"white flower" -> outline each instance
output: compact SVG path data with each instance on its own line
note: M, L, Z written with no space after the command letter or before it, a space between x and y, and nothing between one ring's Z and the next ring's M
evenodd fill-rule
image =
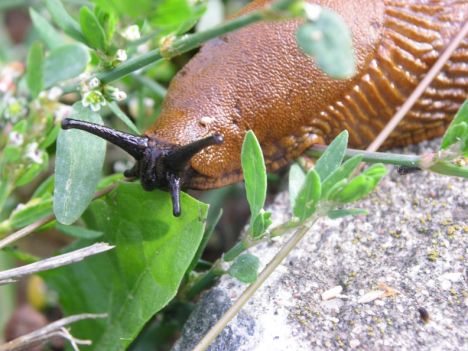
M52 87L49 91L47 95L47 98L51 101L57 101L61 95L62 95L63 91L61 88L57 87Z
M126 39L130 41L134 41L139 39L140 38L140 34L139 27L136 25L131 25L124 30L121 35Z
M16 146L18 147L22 145L24 141L24 139L23 135L17 132L14 131L9 133L9 143L10 141L11 145Z
M38 145L37 141L27 145L26 150L25 156L32 161L37 164L42 164L43 162L43 153L39 148L38 150Z
M127 98L127 94L124 91L120 90L117 89L116 91L112 93L112 98L117 101L122 101L126 99Z
M104 107L107 103L102 93L98 91L89 91L83 95L82 102L82 103L84 107L88 107L89 106L92 111L96 112L100 110L103 105Z
M95 89L99 87L100 85L100 80L96 77L94 77L89 80L88 85L90 89Z
M117 49L116 58L117 60L122 62L127 60L127 52L123 49L119 49L118 51Z
M6 107L4 111L4 115L5 119L9 120L13 123L16 123L20 118L25 117L28 111L27 107L27 103L25 99L23 98L15 99L17 98L10 98L7 102L7 103Z
M143 103L145 107L149 108L153 108L155 104L155 103L154 99L147 97L146 96L143 100Z

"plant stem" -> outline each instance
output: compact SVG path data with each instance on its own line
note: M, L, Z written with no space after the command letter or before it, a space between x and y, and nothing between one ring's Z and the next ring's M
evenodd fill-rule
M345 159L348 159L356 155L363 155L363 162L372 163L378 163L391 164L404 167L415 168L420 168L421 166L422 157L417 155L411 155L395 154L379 152L371 152L363 150L347 149L345 155ZM438 174L468 178L468 168L466 167L458 166L448 161L441 160L436 162L427 169ZM319 158L326 150L327 146L321 145L316 145L307 151L308 155L315 158ZM422 169L426 169L423 166Z
M363 162L372 163L379 163L390 164L407 167L419 167L419 164L421 157L416 155L409 155L395 154L379 152L372 152L361 150L351 149L347 149L345 155L345 159L348 159L356 155L363 155ZM316 145L307 151L308 155L315 158L319 158L325 151L328 146L320 145Z
M260 274L255 282L248 287L230 308L210 330L193 350L196 351L201 351L206 350L217 336L221 333L224 328L239 312L252 296L264 282L275 270L288 255L292 250L296 246L309 230L311 226L318 220L315 218L310 222L301 226L275 256Z
M279 0L271 4L269 8L260 9L234 19L209 30L183 36L172 41L165 47L159 48L133 58L121 64L113 70L96 74L96 76L102 83L107 84L119 79L133 72L151 64L155 63L164 58L168 59L186 52L198 47L207 41L216 37L227 33L264 19L277 18L291 18L291 13L282 13L297 0ZM78 84L71 84L73 85L63 87L64 94L78 90Z
M185 295L185 299L188 301L192 301L198 294L212 285L218 277L222 276L226 272L220 268L220 261L218 260L214 264L210 270L202 275L199 280L196 281L189 289Z

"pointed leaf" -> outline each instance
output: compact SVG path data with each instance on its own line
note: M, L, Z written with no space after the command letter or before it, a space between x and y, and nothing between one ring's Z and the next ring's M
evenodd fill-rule
M346 179L351 176L354 171L359 165L362 161L362 155L356 155L343 163L341 166L332 173L323 181L322 186L322 198L327 199L330 191L336 183L340 182L341 180Z
M27 64L27 74L26 78L29 90L33 99L37 98L40 92L43 90L44 86L43 65L44 65L44 51L42 43L38 42L34 42L31 46L29 50Z
M441 150L445 150L458 141L461 145L461 149L464 154L468 153L468 100L466 100L457 113L447 130L442 140L441 145Z
M247 198L250 208L252 220L256 217L264 205L266 197L267 183L267 178L266 169L262 152L260 145L255 135L252 131L248 131L246 135L243 143L241 155L242 167L245 182Z
M296 199L293 211L294 216L298 217L302 222L308 218L315 212L317 204L320 198L321 192L321 187L320 178L317 172L313 169L307 173L305 181Z
M319 159L316 164L314 168L319 175L321 180L323 181L340 166L345 154L348 142L348 132L345 130L338 135L331 143Z
M106 52L107 48L107 41L105 32L98 20L95 14L87 7L82 7L80 11L80 23L82 32L86 39L86 43L92 48Z
M104 232L89 229L77 226L69 225L64 225L60 223L57 222L55 226L57 230L58 230L65 234L76 238L85 239L95 239L102 236Z
M289 191L290 203L291 209L293 209L296 201L297 196L299 193L304 183L306 175L302 168L295 162L291 167L289 173Z
M106 148L106 144L105 140L91 134L78 130L61 130L57 142L57 151L55 171L54 212L58 221L64 224L71 224L79 218L91 201L97 185L101 177L101 172L104 160ZM100 116L89 109L82 106L81 103L76 103L73 107L73 111L70 117L73 118L95 123L102 124L102 120Z
M64 44L64 41L62 37L49 22L32 8L30 8L29 11L32 22L34 27L42 40L47 46L51 50L56 48Z
M85 44L86 40L81 32L79 24L68 14L60 0L45 0L47 8L52 17L54 21L58 26L64 30L64 32L74 39Z

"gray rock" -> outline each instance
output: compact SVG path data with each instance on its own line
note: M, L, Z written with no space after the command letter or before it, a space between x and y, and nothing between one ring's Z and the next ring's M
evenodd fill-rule
M268 280L211 346L210 350L317 350L321 349L366 350L468 350L468 272L467 268L468 248L468 205L466 180L423 172L400 176L393 170L370 197L355 206L369 210L369 216L337 220L321 220ZM204 295L185 328L176 350L190 350L247 286L225 275L214 290ZM265 265L279 249L290 234L276 240L260 245L251 250ZM279 195L272 207L275 222L280 223L287 218L289 203L286 193ZM336 286L343 287L342 294L328 300L321 299L324 292ZM413 146L407 153L418 153L438 145L437 141ZM421 307L429 314L429 322L425 323L421 318Z

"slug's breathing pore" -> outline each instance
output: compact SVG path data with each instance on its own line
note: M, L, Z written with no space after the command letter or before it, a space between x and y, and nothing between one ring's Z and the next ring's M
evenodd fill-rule
M62 129L78 129L86 131L102 138L121 148L135 158L137 162L134 167L126 171L124 175L135 180L139 178L143 188L147 191L151 191L155 189L168 189L172 198L174 216L179 216L181 213L180 200L180 191L190 177L192 172L189 163L190 159L196 154L205 148L212 145L220 144L224 141L222 135L216 134L201 139L183 146L165 143L146 136L138 136L122 132L103 126L88 122L66 118L62 122Z

